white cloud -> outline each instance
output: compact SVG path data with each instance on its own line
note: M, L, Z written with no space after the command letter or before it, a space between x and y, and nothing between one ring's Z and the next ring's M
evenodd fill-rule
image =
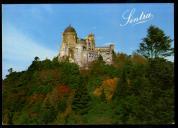
M2 47L3 65L3 76L7 75L6 74L5 70L12 68L17 71L24 70L29 66L34 59L35 56L37 56L42 60L46 58L46 57L50 59L51 59L58 54L58 51L52 50L41 45L39 44L43 44L38 42L21 32L16 28L13 26L9 24L5 25L7 26L3 25L2 34Z

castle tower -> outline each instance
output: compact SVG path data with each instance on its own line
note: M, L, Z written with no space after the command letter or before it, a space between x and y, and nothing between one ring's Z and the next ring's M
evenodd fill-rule
M114 44L111 44L109 45L112 52L114 49Z
M87 50L94 50L95 48L95 38L93 33L91 33L87 36L86 40L87 46Z
M74 28L70 25L64 30L62 37L62 42L60 51L60 55L58 59L68 56L71 58L74 58L74 49L77 42L77 34Z

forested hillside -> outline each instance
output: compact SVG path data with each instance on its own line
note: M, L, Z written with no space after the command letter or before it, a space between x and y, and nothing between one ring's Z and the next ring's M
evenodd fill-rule
M36 58L29 67L27 71L17 72L11 72L3 82L3 123L6 124L162 124L174 122L174 70L173 63L160 58L152 59L146 59L139 55L135 54L131 56L122 53L114 54L114 65L106 65L102 60L102 58L92 63L88 70L79 70L79 66L73 63L65 62L58 63L57 58L55 58L51 61L47 59L42 61Z
M87 69L81 69L74 63L69 63L67 59L59 63L56 56L53 60L46 59L41 61L37 56L26 71L18 72L9 69L9 73L3 81L2 86L2 110L3 124L170 124L174 123L174 62L167 61L164 56L169 54L171 40L162 31L155 27L151 26L148 30L148 34L146 38L144 38L137 53L130 55L122 53L115 53L113 50L113 65L106 65L101 56L97 60L92 62Z

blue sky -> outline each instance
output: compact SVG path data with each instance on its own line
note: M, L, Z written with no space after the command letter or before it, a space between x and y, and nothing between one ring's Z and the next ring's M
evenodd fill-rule
M6 71L12 67L15 71L19 71L26 70L33 60L35 56L39 56L41 60L47 58L51 59L58 54L62 38L62 33L66 27L70 24L76 29L79 38L83 38L92 31L95 35L96 45L99 46L107 45L110 43L115 43L115 52L123 52L131 55L134 50L138 49L141 39L145 37L147 33L147 29L150 25L154 25L160 28L168 35L174 40L174 5L166 3L162 4L154 3L156 4L149 4L143 3L145 4L18 4L6 4L2 5L2 65L3 71L2 73L3 79L8 72ZM146 22L138 24L131 23L124 26L119 25L123 24L127 21L122 18L125 13L125 17L129 16L130 11L134 9L135 11L132 16L132 19L139 17L142 12L145 14L151 13L153 17L147 20ZM171 56L170 60L174 60ZM171 46L174 46L173 41Z

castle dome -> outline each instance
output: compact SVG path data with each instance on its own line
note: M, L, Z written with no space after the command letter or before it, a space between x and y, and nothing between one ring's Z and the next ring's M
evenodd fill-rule
M76 33L75 29L70 25L64 30L64 33L72 32Z

